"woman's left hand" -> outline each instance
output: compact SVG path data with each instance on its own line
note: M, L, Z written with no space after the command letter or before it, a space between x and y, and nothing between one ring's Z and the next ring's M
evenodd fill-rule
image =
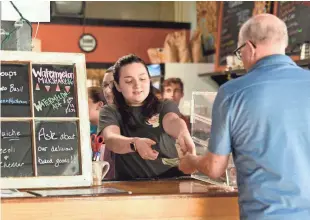
M187 131L183 131L185 132L180 133L177 139L177 144L179 144L181 150L184 156L187 152L188 153L195 155L196 155L196 152L195 145L191 137L189 132Z

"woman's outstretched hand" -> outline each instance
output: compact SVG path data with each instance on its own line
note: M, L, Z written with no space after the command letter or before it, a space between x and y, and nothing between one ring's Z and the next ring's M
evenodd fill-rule
M180 133L176 141L177 144L179 145L182 155L179 155L180 158L188 153L195 155L196 155L196 152L195 145L191 137L189 132L187 131Z
M148 138L138 138L135 140L135 144L136 150L143 159L148 160L153 160L157 159L159 153L155 150L152 149L152 145L155 145L156 143L156 142Z

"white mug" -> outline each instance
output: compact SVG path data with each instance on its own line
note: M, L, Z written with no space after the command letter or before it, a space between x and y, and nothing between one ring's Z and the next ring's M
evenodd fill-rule
M93 161L92 164L92 171L93 181L93 185L101 185L102 181L108 172L110 168L110 164L108 162L104 161Z

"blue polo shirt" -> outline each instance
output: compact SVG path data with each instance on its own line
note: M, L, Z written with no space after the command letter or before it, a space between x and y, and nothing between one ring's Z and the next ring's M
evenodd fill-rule
M237 172L237 178L239 193L239 203L241 219L256 220L310 220L310 72L299 67L286 55L272 55L259 60L246 75L224 84L219 90L213 106L211 135L209 149L213 154L226 155L232 152Z

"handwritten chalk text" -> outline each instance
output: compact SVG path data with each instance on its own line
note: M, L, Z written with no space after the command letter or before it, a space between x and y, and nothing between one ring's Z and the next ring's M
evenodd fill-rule
M9 129L11 130L4 130L6 131L1 130L1 137L19 137L21 135L20 131L17 131L13 129Z
M69 93L65 92L61 92L59 93L54 95L54 96L47 98L41 99L43 100L36 102L38 103L33 103L35 108L38 112L43 110L43 108L51 106L55 110L59 109L62 105L61 101L63 101L64 104L65 102L65 98L68 97Z
M28 101L19 100L19 99L10 98L8 99L0 100L0 104L28 104Z
M17 75L16 71L2 72L1 70L0 76L10 77L8 78L11 79L12 77Z
M56 133L50 130L47 132L46 133L44 128L41 128L38 134L38 140L40 141L42 137L45 140L56 140L59 138L56 135ZM61 134L59 139L62 140L74 140L76 136L74 135L76 134L69 135L64 132L64 133Z
M42 165L47 164L52 164L55 166L53 167L58 167L62 164L66 164L75 163L77 162L76 158L71 156L71 159L67 158L64 158L56 159L54 163L54 161L53 158L45 159L47 158L42 158L38 157L37 160L38 164Z
M43 159L39 157L38 158L37 162L40 164L53 164L54 163L52 158L48 159Z
M23 86L17 87L14 86L14 84L10 84L10 90L8 91L13 92L23 92Z
M59 138L55 137L55 135L57 133L50 131L47 133L45 133L45 129L43 128L41 128L38 134L38 139L40 142L42 136L44 139L45 140L56 140Z
M62 152L73 151L73 147L64 147L57 145L59 146L52 146L50 150L52 152ZM44 152L48 151L49 147L45 147L39 146L38 149L38 151L44 151ZM0 153L1 155L1 150Z
M3 154L9 154L17 152L16 151L14 147L12 146L9 148L0 148L0 155Z
M72 104L73 97L69 97L67 100L68 105L67 106L65 111L66 115L68 113L75 112L75 108L74 104Z
M74 73L65 71L61 72L54 71L48 70L46 67L44 71L41 66L40 70L36 71L33 67L32 70L33 76L38 79L38 82L44 84L60 84L73 85L74 83Z
M21 167L25 164L24 163L12 162L13 163L7 162L0 162L1 169L2 168L16 168Z
M51 151L52 152L56 152L63 151L61 152L68 151L73 151L73 147L62 147L58 145L59 146L54 147L56 146L52 146Z

